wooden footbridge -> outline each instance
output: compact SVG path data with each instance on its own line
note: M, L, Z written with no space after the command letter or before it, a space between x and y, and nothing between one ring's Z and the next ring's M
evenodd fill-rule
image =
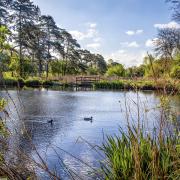
M100 80L100 76L77 76L76 79L76 86L92 86L93 83L101 81Z

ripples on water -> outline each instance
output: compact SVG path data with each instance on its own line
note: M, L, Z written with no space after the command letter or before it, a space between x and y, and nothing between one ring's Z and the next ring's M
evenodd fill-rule
M17 92L12 90L9 91L11 96L14 100L19 111L22 121L19 121L13 105L9 100L9 105L8 107L11 112L12 119L14 119L13 124L8 123L13 130L15 126L19 130L20 134L17 139L20 147L23 147L24 150L35 158L35 154L26 138L23 137L22 126L22 122L23 122L31 136L33 142L42 156L46 156L49 165L51 169L56 167L63 178L64 179L68 179L59 164L59 160L54 150L48 145L51 144L57 146L79 158L91 166L97 167L99 160L103 158L97 153L86 143L78 138L81 137L92 144L101 145L104 139L104 135L112 135L118 133L118 129L120 125L124 130L126 127L126 119L124 115L125 106L124 105L125 99L131 112L131 117L136 123L137 115L137 109L136 105L137 99L137 94L134 92L114 92L100 91L72 92L45 90L41 91L35 90ZM152 92L139 92L140 102L140 108L141 118L147 120L148 127L152 127L156 123L155 119L158 114L157 110L152 109L159 104L159 97ZM86 177L88 180L87 173L91 169L78 161L60 149L56 148L57 153L59 154L65 164L80 175ZM180 113L179 97L178 99L173 99L173 104ZM93 122L83 121L84 117L90 117L93 116ZM147 114L147 118L143 113L144 109L151 109ZM1 90L0 95L3 96L8 96ZM53 118L53 124L46 123Z

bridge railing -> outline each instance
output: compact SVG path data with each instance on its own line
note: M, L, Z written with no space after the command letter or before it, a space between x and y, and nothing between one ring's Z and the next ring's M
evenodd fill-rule
M76 79L76 84L87 84L85 83L90 84L95 82L99 82L100 80L100 76L77 76Z

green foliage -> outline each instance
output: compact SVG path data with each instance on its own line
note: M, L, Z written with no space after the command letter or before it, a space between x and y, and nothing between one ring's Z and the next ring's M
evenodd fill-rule
M98 75L98 69L96 68L90 67L87 69L87 73L90 75Z
M28 79L25 81L25 85L28 87L37 87L42 86L43 82L41 80L37 79Z
M51 65L51 70L54 75L57 74L59 76L61 74L63 74L63 68L65 64L65 62L63 61L52 61L50 65Z
M104 74L106 71L107 70L107 66L106 61L105 61L103 56L98 54L95 56L94 62L95 60L95 68L97 68L97 69L100 74Z
M37 72L37 67L35 66L34 65L30 60L29 58L25 58L24 61L23 66L24 74L24 78L26 78L30 75L36 74Z
M0 115L0 138L2 136L3 137L7 137L8 135L8 131L4 122L1 117ZM0 99L0 113L7 115L8 115L7 110L6 112L5 108L7 104L8 103L4 100L6 99ZM1 155L1 151L0 153Z
M171 71L171 77L178 79L180 79L180 66L174 66Z
M7 85L5 86L17 87L18 83L17 79L13 78L7 78L3 80L0 80L0 85L2 86Z
M139 130L135 127L128 127L128 133L120 129L120 135L113 137L108 135L107 140L103 145L101 149L105 153L107 163L106 164L102 162L101 167L102 173L105 179L109 180L132 179L179 179L180 177L179 171L180 165L180 152L178 149L179 142L178 137L174 136L166 136L162 139L154 133L154 135L146 134L144 129ZM138 136L138 131L140 131Z
M54 82L53 84L53 81L46 80L48 81L43 81L42 85L45 86L53 86Z
M50 69L53 75L64 76L68 74L74 75L79 74L102 75L107 74L108 76L127 77L131 78L136 77L154 77L155 73L156 78L169 77L179 79L179 61L175 60L173 62L173 52L179 53L179 29L163 29L158 31L158 38L154 43L156 47L157 58L152 57L151 61L146 56L144 64L127 68L111 59L106 62L103 56L99 54L94 54L87 50L81 49L76 39L74 39L72 35L64 29L58 27L52 16L48 15L41 15L40 10L31 0L3 0L0 5L0 19L0 70L4 72L12 71L12 77L18 77L27 78L31 76L37 76L41 77L46 73L46 79L48 78ZM14 22L13 25L13 31L10 32L9 24L11 23L7 17L10 11ZM13 41L13 45L15 48L10 47L9 40ZM63 59L60 61L57 59Z
M94 83L94 88L97 89L124 89L124 83L121 81L116 81L110 82L106 81L102 81L100 82Z
M0 112L2 112L5 108L7 104L8 103L4 100L6 99L1 99L0 102Z
M155 83L154 81L146 80L140 80L142 81L136 80L119 80L117 81L102 81L94 83L94 88L97 89L108 89L121 90L125 89L126 90L165 90L168 92L180 92L180 85L178 82L171 80L162 81L160 80Z
M121 64L119 64L108 68L107 72L106 72L108 76L114 76L123 77L125 74L125 70L123 65Z
M7 38L10 33L6 26L4 26L0 25L0 71L3 72L1 71L5 71L9 68L8 67L10 60L9 55L8 53L10 49L10 45L7 42Z
M143 63L143 65L137 66L138 67L134 66L126 69L125 76L128 77L143 77L145 75L145 71L146 67Z
M171 69L171 74L170 74L172 78L180 79L180 55L179 51L177 52L176 53L174 59L173 65Z
M10 35L10 32L6 26L2 25L0 25L0 52L3 52L5 50L9 50L10 48L10 46L7 42L8 35Z

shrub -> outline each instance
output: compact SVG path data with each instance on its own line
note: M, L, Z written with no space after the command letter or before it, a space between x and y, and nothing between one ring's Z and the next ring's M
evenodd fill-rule
M42 82L40 80L36 79L30 79L25 81L25 85L28 87L35 87L42 86Z
M45 80L47 81L43 81L43 86L53 86L54 84L54 82L49 80Z
M180 79L180 66L174 66L171 72L171 77L178 79Z
M18 83L17 79L9 78L5 78L7 79L0 80L0 85L2 86L6 85L7 86L17 86L18 84Z

